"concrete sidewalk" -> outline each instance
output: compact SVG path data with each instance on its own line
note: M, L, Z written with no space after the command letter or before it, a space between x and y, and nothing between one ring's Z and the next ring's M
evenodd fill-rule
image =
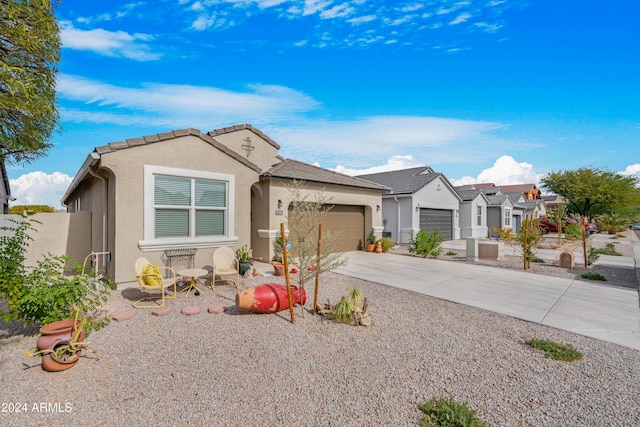
M434 260L402 255L359 252L347 252L348 263L333 272L361 279L409 290L442 299L484 309L529 321L561 329L640 350L640 313L638 291L633 289L620 288L574 280L544 276L530 273L457 262Z

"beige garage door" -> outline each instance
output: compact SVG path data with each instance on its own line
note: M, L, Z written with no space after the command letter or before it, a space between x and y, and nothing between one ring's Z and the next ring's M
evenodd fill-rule
M338 250L347 251L362 250L364 242L364 206L340 205L335 205L328 213L326 224L323 228L337 235L335 245Z
M323 222L323 233L329 232L335 236L334 247L340 251L347 251L362 250L364 242L364 207L352 205L335 205L328 211L326 219ZM292 215L291 207L288 215Z

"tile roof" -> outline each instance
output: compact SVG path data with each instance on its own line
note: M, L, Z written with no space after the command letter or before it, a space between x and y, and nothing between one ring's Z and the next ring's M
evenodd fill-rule
M378 183L392 189L392 194L413 194L431 182L439 177L446 179L441 173L436 173L429 167L423 166L414 168L379 173L362 175L357 176L360 178Z
M199 138L243 164L259 173L262 170L256 165L218 141L208 134L206 134L195 128L186 128L188 129L175 130L168 132L145 136L137 138L128 139L124 141L112 142L105 145L96 147L95 152L100 155L113 152L119 150L140 146L191 135Z
M459 187L454 187L455 190L463 201L471 201L475 199L479 194L484 194L480 189L466 188L471 186L457 186Z
M294 179L307 182L320 183L368 189L382 191L390 191L390 188L377 183L343 174L292 159L287 159L275 165L261 175L264 178L271 178Z

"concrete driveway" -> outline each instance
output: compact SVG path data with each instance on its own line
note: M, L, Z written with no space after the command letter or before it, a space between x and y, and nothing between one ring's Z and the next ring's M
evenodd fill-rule
M530 273L457 262L434 260L394 254L358 252L347 252L348 264L333 271L337 273L408 290L446 300L484 309L521 319L553 327L640 350L640 310L637 290L614 287L582 281L544 276Z

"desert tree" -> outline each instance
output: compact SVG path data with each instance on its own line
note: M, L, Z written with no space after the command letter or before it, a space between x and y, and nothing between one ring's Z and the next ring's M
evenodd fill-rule
M320 242L318 240L318 230L332 207L330 198L323 190L313 191L308 191L303 181L294 180L289 186L290 208L287 217L288 233L288 240L291 244L290 254L293 262L298 268L297 279L302 288L310 280L323 272L332 270L346 263L345 254L335 248L336 234L323 230ZM320 243L320 252L318 255L318 247Z
M49 141L58 124L59 114L56 102L56 88L57 64L60 58L60 32L54 12L57 2L48 0L0 0L0 161L10 163L29 163L44 155L52 145Z

